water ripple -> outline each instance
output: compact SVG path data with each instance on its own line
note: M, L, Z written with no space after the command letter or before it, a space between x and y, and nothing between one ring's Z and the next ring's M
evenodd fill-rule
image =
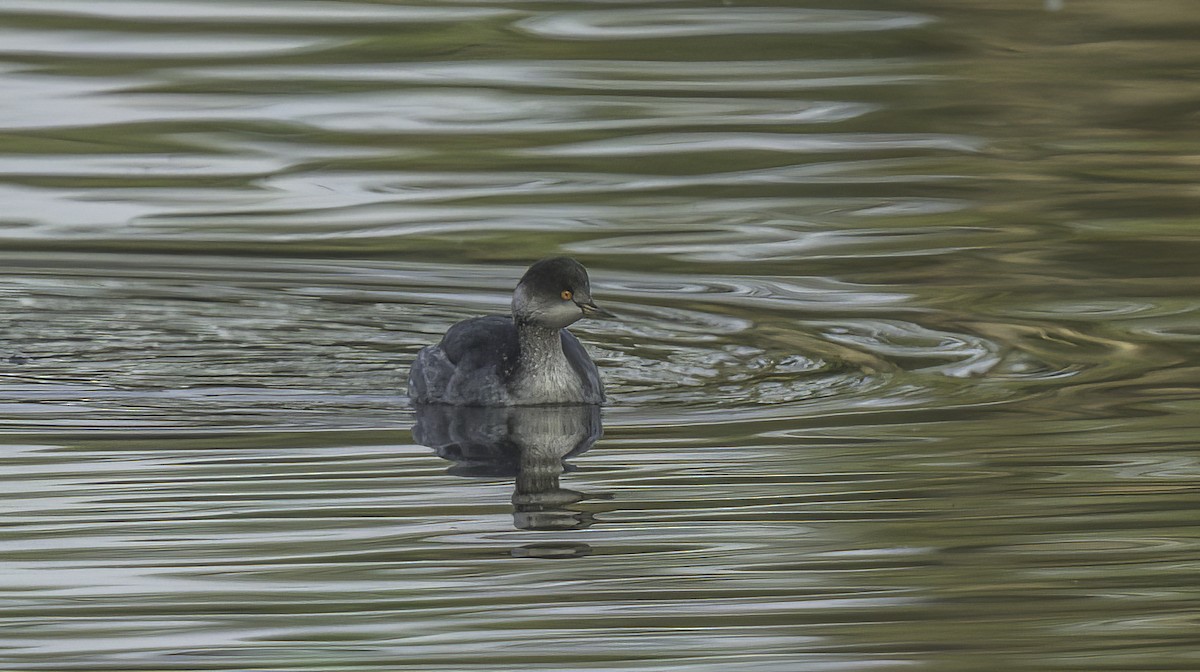
M701 134L683 133L644 135L618 139L575 143L530 149L524 152L536 155L581 157L630 156L700 152L749 151L804 153L848 153L905 149L936 150L955 152L979 152L985 145L980 139L932 134L795 134L742 133L732 134L711 132Z
M522 29L538 36L559 39L584 40L618 40L740 35L805 35L905 29L918 27L933 22L930 17L914 14L865 11L732 7L706 9L677 7L648 9L625 9L617 11L579 11L550 13L522 20L516 24Z
M17 60L33 57L108 59L137 59L152 60L167 57L175 59L208 59L214 57L229 58L251 56L280 55L336 45L336 41L325 38L295 36L229 35L214 43L210 36L182 32L175 34L125 35L118 41L114 41L111 34L98 31L75 30L64 36L64 31L40 31L23 29L19 31L0 29L0 57Z
M293 24L318 26L365 22L374 23L451 21L510 15L515 12L501 8L400 5L381 5L372 3L303 1L287 3L286 9L219 0L161 0L151 3L128 0L109 0L99 3L82 0L57 0L52 4L31 0L6 0L0 12L9 14L131 21L161 24L227 24L268 26Z
M928 84L938 76L914 72L917 64L902 58L858 59L703 61L552 60L464 62L450 61L415 62L402 69L378 65L326 64L319 67L296 65L287 67L244 64L188 68L175 73L178 77L206 81L261 83L266 82L299 82L311 85L356 83L367 84L386 83L415 86L446 85L485 87L495 90L530 89L594 91L647 94L690 92L710 94L760 92L788 93L821 89Z
M85 266L74 283L59 275L48 285L34 278L14 278L6 297L15 326L8 335L6 356L18 364L0 376L9 393L8 416L38 423L120 422L122 406L137 413L140 427L208 420L218 425L279 422L271 416L286 408L290 423L316 421L335 412L349 425L403 422L394 412L404 408L403 369L415 352L460 318L507 310L507 291L520 269L504 275L465 268L459 273L436 266L415 267L402 274L364 266L296 266L272 262L270 268L228 284L217 268L146 266L138 274L104 269L105 283L91 281ZM669 274L621 274L608 280L602 270L596 274L596 289L622 320L580 323L575 331L595 350L617 409L690 408L700 411L770 405L778 419L828 408L920 408L932 399L975 404L1010 401L1015 380L1032 385L1074 376L1086 387L1124 369L1114 354L1132 349L1114 337L985 323L954 329L907 307L916 296L816 278L673 276ZM99 313L111 324L102 339L78 339L74 325ZM270 343L269 353L241 347L244 343ZM1008 389L968 381L1005 380ZM239 384L251 375L260 387ZM690 308L674 306L686 295ZM83 395L95 402L70 402ZM168 409L189 409L184 417ZM326 273L330 283L313 282Z

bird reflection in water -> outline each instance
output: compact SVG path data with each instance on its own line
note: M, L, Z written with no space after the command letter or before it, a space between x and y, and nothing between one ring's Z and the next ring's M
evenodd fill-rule
M531 530L558 530L586 528L594 522L591 514L567 508L583 500L611 498L607 495L592 495L560 486L560 474L573 469L565 460L587 451L602 434L600 407L595 405L466 407L459 406L417 404L413 436L416 441L434 449L439 456L455 463L447 470L451 475L482 478L511 477L516 481L513 497L515 528ZM561 552L570 552L566 546L587 548L579 544L551 544L542 549L526 547L524 555L553 555L556 547L563 546Z

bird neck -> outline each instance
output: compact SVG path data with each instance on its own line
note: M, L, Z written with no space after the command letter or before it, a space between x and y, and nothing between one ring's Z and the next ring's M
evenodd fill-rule
M545 404L579 403L583 401L579 377L568 360L562 346L560 329L518 322L517 326L520 351L510 389L511 394L524 403Z
M560 328L547 327L517 320L516 324L520 349L519 359L522 366L537 365L533 362L551 362L564 357L561 342Z

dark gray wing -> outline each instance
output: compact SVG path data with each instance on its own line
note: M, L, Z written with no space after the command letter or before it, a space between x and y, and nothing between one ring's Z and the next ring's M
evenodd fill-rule
M498 371L508 374L515 365L519 354L519 342L516 329L510 317L499 315L492 315L463 321L451 327L442 339L440 346L450 362L458 367L465 367L469 369L497 367Z
M602 381L598 369L585 348L577 338L565 328L561 332L561 338L563 350L568 360L580 379L584 390L584 397L587 403L603 403L606 399Z
M516 364L519 347L516 331L510 318L502 316L488 316L463 321L451 327L438 345L422 348L413 364L409 376L409 396L415 402L464 404L493 402L504 394L503 382Z

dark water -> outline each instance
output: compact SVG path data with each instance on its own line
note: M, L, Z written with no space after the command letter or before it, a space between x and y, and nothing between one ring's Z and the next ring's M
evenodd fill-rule
M1200 670L1200 218L1199 14L1192 0L936 2L299 2L0 0L0 503L0 661L4 670L570 670L776 672L807 670ZM576 331L599 361L613 401L600 416L549 409L417 418L403 395L404 372L415 353L457 319L506 308L511 286L533 258L566 252L589 265L597 298L623 319L581 323Z

